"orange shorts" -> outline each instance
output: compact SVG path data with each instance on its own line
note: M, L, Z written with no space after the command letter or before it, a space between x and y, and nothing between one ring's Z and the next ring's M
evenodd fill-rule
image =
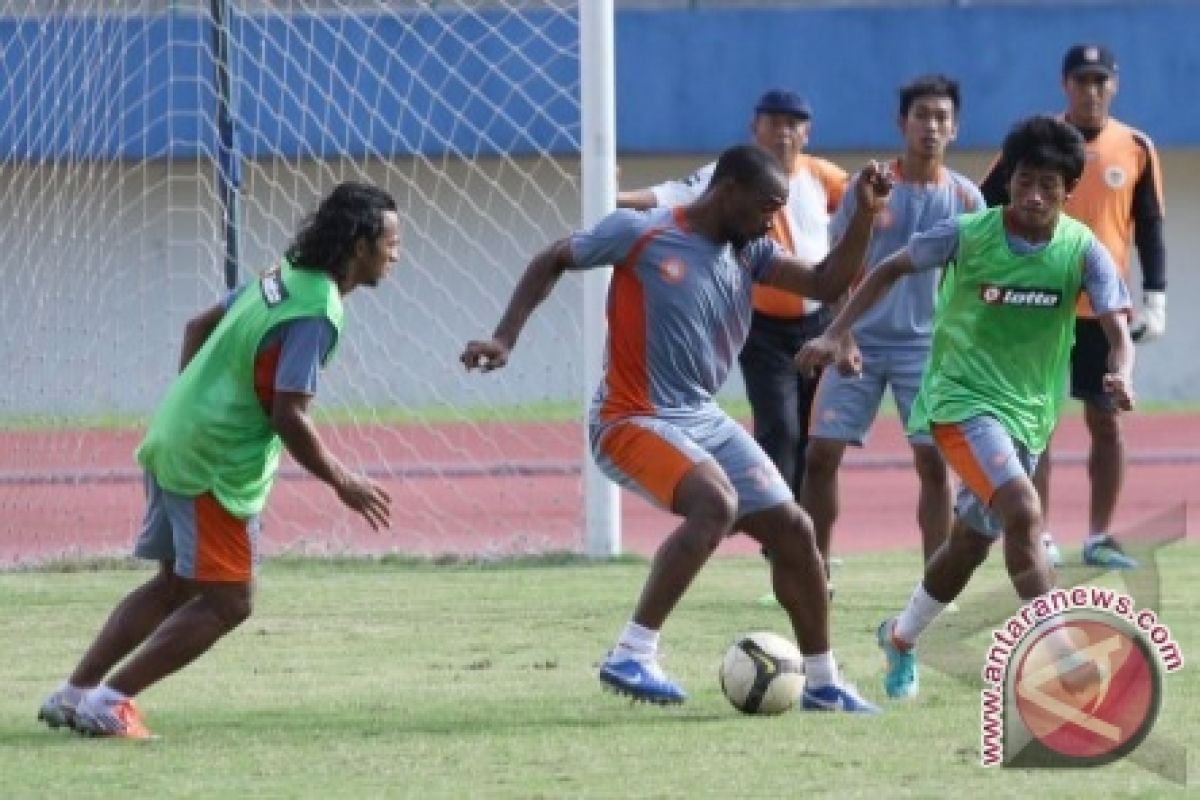
M136 557L173 563L175 573L183 578L203 582L242 583L251 581L256 571L259 559L260 520L257 515L243 519L230 514L210 492L194 497L172 493L163 489L151 473L145 472L144 482L147 501L145 518L134 549Z

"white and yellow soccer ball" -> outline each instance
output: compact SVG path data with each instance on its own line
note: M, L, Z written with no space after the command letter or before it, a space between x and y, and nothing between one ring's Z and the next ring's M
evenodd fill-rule
M751 632L737 638L725 653L719 672L721 687L726 697L737 710L747 714L777 714L785 712L793 706L804 688L803 659L799 649L789 640L772 632Z

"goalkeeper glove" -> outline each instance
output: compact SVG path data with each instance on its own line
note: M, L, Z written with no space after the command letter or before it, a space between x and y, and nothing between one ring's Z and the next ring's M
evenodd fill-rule
M1159 338L1164 335L1166 327L1166 294L1162 291L1145 291L1143 305L1139 318L1132 331L1132 337L1135 342L1147 343Z

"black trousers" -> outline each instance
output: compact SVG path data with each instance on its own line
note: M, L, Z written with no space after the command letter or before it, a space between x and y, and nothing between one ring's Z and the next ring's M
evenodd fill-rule
M824 305L817 311L804 317L788 319L771 317L755 311L746 343L738 357L752 412L755 439L776 465L798 501L804 473L809 419L819 376L801 376L793 366L793 357L804 343L824 332L832 318L831 312Z

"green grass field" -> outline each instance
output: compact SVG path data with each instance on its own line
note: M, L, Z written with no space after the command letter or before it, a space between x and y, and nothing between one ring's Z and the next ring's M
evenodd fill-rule
M716 558L696 582L664 631L665 665L691 692L691 700L680 709L636 706L600 690L593 668L626 618L647 566L638 562L434 566L408 563L277 561L266 564L253 618L196 664L145 693L141 704L159 739L151 742L88 740L34 722L38 702L64 675L114 602L148 573L127 569L0 573L0 793L1 797L768 797L1185 797L1187 790L1128 761L1090 772L997 770L978 767L979 686L926 668L921 698L871 718L791 713L775 718L742 717L725 702L715 676L721 654L736 633L757 628L787 632L782 613L752 603L766 587L765 565L757 558ZM849 558L838 574L834 640L843 669L871 698L880 699L881 659L873 643L873 627L905 600L918 573L915 553ZM1188 658L1200 658L1200 547L1179 543L1160 553L1163 601L1158 610ZM1191 751L1200 743L1200 673L1192 666L1166 678L1166 700L1154 736ZM986 565L948 625L962 624L1004 580L998 559ZM968 644L968 672L983 664L983 633Z

